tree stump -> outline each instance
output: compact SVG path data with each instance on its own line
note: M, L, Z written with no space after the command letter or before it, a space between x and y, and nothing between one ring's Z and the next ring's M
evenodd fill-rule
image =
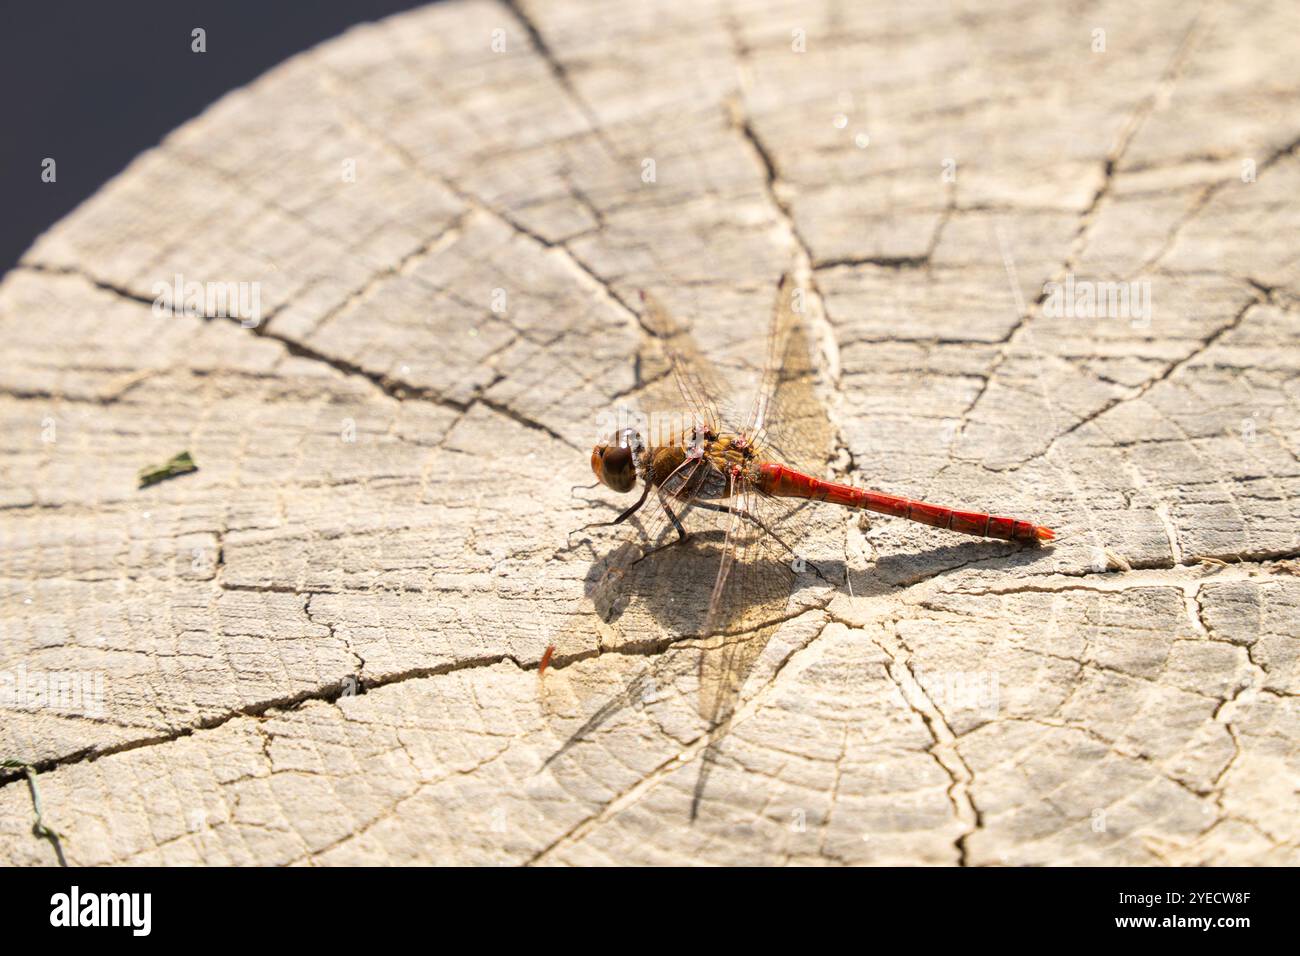
M1077 12L1045 4L591 4L454 0L351 31L280 66L178 129L37 242L0 286L3 586L0 756L35 766L45 815L70 863L713 863L1099 864L1298 863L1300 404L1298 75L1294 8L1102 3ZM626 504L593 483L587 460L604 413L656 383L636 292L652 289L742 393L758 366L775 280L792 269L809 291L813 354L832 439L826 473L879 490L1034 519L1060 535L1041 551L838 510L815 555L842 570L835 585L811 590L761 643L734 634L727 651L744 655L723 720L705 718L696 699L710 649L662 601L707 589L708 541L658 565L661 605L612 628L583 597L608 537L568 534ZM20 771L8 769L0 787L0 859L9 864L53 863ZM184 450L199 470L140 488L136 475Z

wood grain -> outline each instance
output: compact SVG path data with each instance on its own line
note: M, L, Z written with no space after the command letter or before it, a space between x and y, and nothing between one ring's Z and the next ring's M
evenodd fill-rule
M86 673L103 680L104 709L94 714L10 701L0 722L0 755L37 764L46 820L72 863L619 863L1247 864L1298 863L1300 557L1300 302L1297 11L1284 5L1094 3L1081 12L1038 3L597 3L454 0L351 31L274 69L174 132L38 241L0 285L0 675ZM755 379L774 282L790 268L809 286L819 384L835 443L828 473L868 488L1033 519L1059 531L1051 550L975 541L898 520L833 513L812 557L838 569L836 585L812 589L745 662L724 735L711 734L697 702L707 649L662 602L610 628L582 600L605 537L567 535L625 504L591 483L587 455L609 408L653 393L637 291L652 290L742 393ZM155 285L194 281L258 283L261 322L155 313ZM1046 283L1147 282L1149 317L1054 315ZM16 771L0 779L0 861L51 864L51 845L32 834L30 794ZM661 572L665 589L700 590L708 543ZM136 473L185 449L200 469L141 491Z

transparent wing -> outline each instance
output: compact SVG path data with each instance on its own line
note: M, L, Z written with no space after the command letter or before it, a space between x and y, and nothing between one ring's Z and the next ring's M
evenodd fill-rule
M641 354L642 376L647 382L666 376L674 382L686 410L695 416L697 422L719 433L730 412L721 380L712 364L701 355L693 339L680 323L675 320L656 297L643 291L641 295L644 307L640 322L656 347Z
M704 459L688 459L663 484L664 502L654 490L642 509L628 521L637 523L619 534L620 541L605 559L593 565L588 575L588 596L608 630L601 641L624 649L641 647L666 651L682 636L703 633L708 609L708 594L698 582L714 578L719 558L718 512L698 507L694 494L711 467ZM548 767L585 740L592 738L602 726L673 683L694 664L678 654L657 655L627 683L622 691L598 706L544 762ZM589 619L553 639L561 648L590 649L594 635ZM664 503L681 522L690 521L690 538L685 545L677 545L677 533Z
M820 477L834 450L834 432L822 401L818 396L806 312L810 298L788 272L779 283L766 345L764 369L754 401L742 431L743 436L786 464Z
M741 479L733 487L726 536L711 596L699 663L699 714L704 721L708 739L694 791L690 816L696 817L708 778L718 760L722 742L727 735L746 681L782 622L804 606L790 604L793 597L819 585L821 571L799 553L798 542L802 540L800 510L763 496Z
M601 587L600 595L618 594L627 605L613 607L604 619L618 631L614 639L656 650L646 665L627 675L618 691L582 708L587 714L543 764L576 781L579 770L560 759L586 741L596 742L606 726L632 722L675 738L682 732L684 714L676 703L694 709L706 739L690 809L692 818L697 814L710 777L718 763L746 682L783 622L825 600L825 590L843 578L843 561L819 561L805 556L842 553L842 526L812 524L809 519L825 517L834 509L803 508L808 502L765 498L744 481L732 484L733 497L725 502L691 500L691 540L627 565L627 556L615 565L627 570ZM653 539L671 541L676 535L667 519L656 517L646 524L646 536L632 544L631 557L641 557ZM564 684L566 694L582 693L581 683ZM637 659L626 655L609 655L618 665ZM710 509L709 505L733 508L724 514ZM570 706L567 697L548 706ZM683 487L695 479L683 473ZM704 581L714 582L711 591L701 586Z

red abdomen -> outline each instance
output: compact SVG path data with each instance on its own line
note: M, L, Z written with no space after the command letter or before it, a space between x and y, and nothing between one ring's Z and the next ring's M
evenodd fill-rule
M961 533L1005 540L1036 542L1053 540L1054 534L1050 529L1022 520L997 516L982 512L963 511L817 479L779 464L769 463L760 466L759 489L765 493L777 497L792 497L819 501L886 514Z

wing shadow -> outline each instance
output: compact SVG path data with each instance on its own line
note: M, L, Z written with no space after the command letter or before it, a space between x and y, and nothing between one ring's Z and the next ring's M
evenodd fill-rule
M690 819L697 817L705 787L731 725L744 684L781 623L808 607L816 606L819 594L847 593L850 573L855 596L886 594L977 562L1005 559L1008 567L1025 566L1042 554L1039 549L1000 541L976 539L883 557L865 571L849 571L843 559L819 560L797 573L788 560L772 551L762 553L758 578L768 583L755 590L781 596L764 607L757 619L750 615L743 630L723 629L714 635L701 635L708 611L710 583L717 570L722 531L693 532L685 543L673 545L640 561L636 573L617 590L603 588L605 569L618 559L617 552L591 564L586 577L588 595L603 619L624 639L614 647L628 653L644 653L652 659L605 701L541 765L547 769L627 708L641 708L656 699L661 688L674 685L694 670L698 676L698 711L707 739L693 792ZM646 640L647 629L662 633L662 637ZM770 586L775 581L785 581L783 589Z

